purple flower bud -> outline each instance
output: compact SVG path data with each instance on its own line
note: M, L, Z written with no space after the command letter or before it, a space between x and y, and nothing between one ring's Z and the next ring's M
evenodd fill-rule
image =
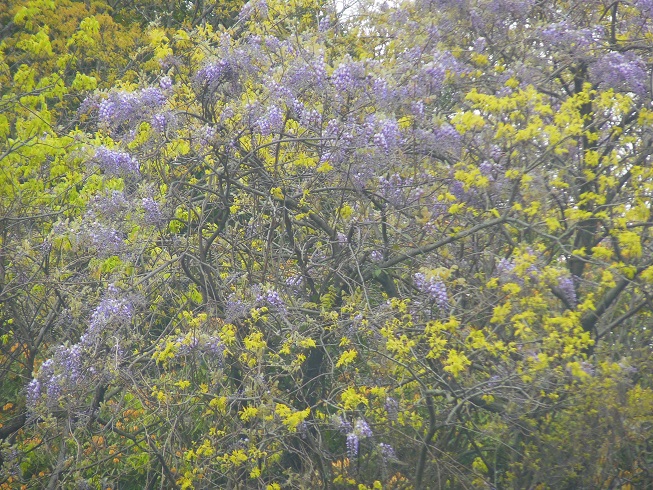
M347 435L346 443L347 449L347 453L350 460L355 460L358 455L359 445L359 437L354 433L352 432Z

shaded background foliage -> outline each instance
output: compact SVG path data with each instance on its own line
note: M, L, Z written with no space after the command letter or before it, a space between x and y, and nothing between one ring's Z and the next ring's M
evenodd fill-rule
M651 481L651 236L651 6L648 2L414 1L395 6L359 4L355 11L317 0L231 2L60 2L34 1L3 6L1 83L0 266L2 488L308 488L631 488Z

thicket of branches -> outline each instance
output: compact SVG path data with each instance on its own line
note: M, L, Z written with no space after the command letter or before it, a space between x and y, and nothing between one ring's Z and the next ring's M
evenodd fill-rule
M360 3L353 9L319 0L227 2L94 2L24 0L0 8L0 214L0 488L633 488L652 481L651 295L653 291L651 126L653 5L650 1L416 0L395 6Z

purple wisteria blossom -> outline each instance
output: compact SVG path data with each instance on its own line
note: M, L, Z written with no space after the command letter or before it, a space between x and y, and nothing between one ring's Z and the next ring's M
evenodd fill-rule
M166 96L160 88L154 87L149 87L142 90L133 92L121 91L116 91L112 92L103 100L99 103L98 112L98 121L100 125L115 131L121 128L126 129L144 118L148 114L160 109L165 103L167 99Z
M256 298L256 303L272 307L280 311L285 311L286 306L284 301L280 296L278 292L272 289L268 289L264 291L260 291Z
M357 457L359 453L360 439L371 438L373 434L369 424L364 419L360 418L355 421L353 429L347 433L346 444L348 457L353 460Z
M300 115L300 121L303 126L308 127L319 127L320 125L322 116L317 110L313 109L304 109Z
M436 149L442 153L449 153L455 155L461 154L462 146L461 135L454 127L448 124L444 124L434 131Z
M360 418L355 421L354 427L354 432L361 438L368 438L373 436L373 433L368 423L364 419Z
M356 84L348 64L343 64L336 68L333 73L332 77L332 81L337 90L341 91L345 91L350 90L354 88Z
M157 109L163 106L166 101L166 97L160 88L153 87L149 87L142 90L138 93L138 101L141 109L146 108L152 108Z
M496 267L498 276L505 278L514 274L515 265L512 260L505 258L501 258L498 262Z
M498 278L503 282L516 282L520 284L524 284L524 279L528 278L532 280L537 278L541 271L537 264L533 263L527 266L525 270L522 273L518 267L518 262L513 258L502 258L497 263L497 269L496 269ZM528 255L535 255L535 252L527 248Z
M279 132L282 130L284 122L283 112L278 106L271 106L266 112L256 123L262 136L267 136L273 133Z
M365 68L363 64L359 62L353 62L350 58L337 66L331 76L331 80L337 91L343 93L350 92L363 86L365 82L366 78Z
M203 146L212 144L217 135L217 131L215 127L210 125L205 125L200 128L199 132L199 136L200 142Z
M600 57L590 68L590 74L594 81L601 86L615 89L616 91L631 92L642 97L647 94L648 76L645 62L635 54L631 52L622 53L616 52L612 52Z
M379 450L384 461L385 463L389 460L394 459L396 458L396 454L393 447L389 444L385 443L379 443Z
M87 219L95 219L98 215L105 216L109 218L116 218L120 219L125 212L129 210L130 205L122 191L114 190L106 195L100 195L93 197L90 203L89 210L86 215Z
M653 0L634 0L633 4L640 10L644 17L653 18Z
M170 112L164 112L162 113L157 113L153 115L150 120L150 124L153 130L160 135L165 135L166 131L173 126L176 120L175 115Z
M48 377L44 380L46 389L46 395L47 403L50 408L57 406L59 399L63 394L63 384L65 380L61 374L57 374Z
M178 337L175 342L177 348L176 355L184 357L199 353L208 355L210 359L216 361L220 365L222 365L225 347L219 335L213 335L199 334L182 337Z
M319 59L312 62L311 67L311 72L313 76L313 80L316 86L320 87L324 84L327 77L327 71L326 64L323 59Z
M80 337L80 344L83 346L91 346L98 342L102 333L109 327L115 327L129 324L133 316L133 306L130 302L123 298L117 297L118 295L110 289L107 295L101 301L92 313L87 331Z
M224 58L217 61L207 64L198 71L194 78L194 82L202 88L211 91L215 90L218 85L226 81L236 80L237 76L237 69L235 63L232 62L230 58Z
M301 288L303 283L303 279L301 275L295 275L288 277L286 280L286 285L290 288L295 291L299 291Z
M391 421L396 422L398 421L399 405L398 401L391 397L387 397L385 401L385 408L388 415L388 419Z
M138 161L128 153L116 150L110 149L104 146L99 146L95 152L94 159L102 170L109 175L139 175L140 171Z
M65 374L69 381L76 383L81 379L82 375L83 349L80 344L74 344L70 346L59 346L56 350L53 359L58 366L62 367Z
M397 121L392 119L387 119L380 124L380 129L373 137L374 144L382 149L386 154L395 149L399 144L401 140L401 135Z
M325 32L329 30L332 26L334 22L330 15L325 15L319 20L318 27L318 32Z
M359 447L359 437L353 432L347 434L346 442L347 453L350 460L355 460L358 455Z
M94 93L89 95L84 99L80 105L77 110L77 114L81 116L82 115L88 115L89 113L97 111L99 108L101 101L100 96L96 93Z
M375 99L379 107L390 112L395 104L401 99L401 91L393 87L389 81L383 78L375 78L372 82L371 89ZM423 114L423 106L421 110L417 108L417 112Z
M395 206L400 206L405 203L405 195L413 183L413 179L409 177L403 177L399 174L395 173L386 177L382 176L378 177L379 186L378 191L389 203ZM415 191L411 192L411 197L415 198L419 197Z
M224 356L225 346L222 340L219 335L214 335L207 338L203 344L203 348L206 352L210 354L221 363Z
M36 406L40 399L42 392L42 388L41 383L38 378L34 378L28 385L26 389L26 402L28 408L32 408Z
M83 348L79 343L69 346L59 346L55 351L53 357L43 362L36 376L26 387L26 394L27 406L30 411L35 410L44 397L48 408L57 407L61 398L65 392L74 390L85 381L83 366L86 355Z
M160 88L165 91L169 90L171 89L173 85L173 81L171 77L169 76L165 76L160 79L159 84Z
M124 245L124 238L121 232L110 226L95 221L91 223L86 227L85 232L90 240L91 244L97 251L99 256L104 257L120 253Z
M239 20L247 20L257 15L262 18L267 17L268 13L268 6L266 0L249 0L242 8L238 16Z
M144 211L145 218L149 223L154 224L158 223L162 220L163 216L161 212L159 204L151 197L146 197L142 199L141 204Z
M236 293L233 293L228 296L226 303L225 312L225 320L227 323L231 323L239 319L244 318L248 315L249 311L248 305L241 299L234 294Z
M440 309L445 310L449 309L449 300L446 285L439 279L432 277L428 278L422 273L416 273L414 276L415 285L420 292L424 293L432 299L437 304Z
M126 92L113 92L104 100L99 104L98 113L98 119L100 124L109 127L115 127L137 116L138 102L138 97L136 93Z
M198 348L200 344L199 339L195 336L191 336L190 338L178 337L175 342L178 346L177 351L177 355L182 356L187 356L194 352Z
M335 416L332 420L333 422L341 433L346 434L352 432L353 428L352 424L343 416L341 415L339 416Z
M487 39L484 37L479 37L474 41L473 46L474 51L479 52L477 53L482 53L485 51L487 44Z
M546 48L559 50L563 52L567 52L569 56L579 60L587 58L591 53L592 47L601 39L603 34L598 26L593 29L578 29L565 21L550 24L539 31L539 36Z
M558 286L567 300L569 304L574 308L577 304L577 299L574 281L572 277L568 275L566 275L558 279Z

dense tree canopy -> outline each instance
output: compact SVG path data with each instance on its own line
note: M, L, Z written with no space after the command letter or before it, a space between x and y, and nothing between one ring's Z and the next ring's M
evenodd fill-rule
M653 478L653 236L653 107L653 1L415 0L391 4L359 1L354 8L323 0L173 1L14 0L0 12L0 488L360 488L644 488Z

